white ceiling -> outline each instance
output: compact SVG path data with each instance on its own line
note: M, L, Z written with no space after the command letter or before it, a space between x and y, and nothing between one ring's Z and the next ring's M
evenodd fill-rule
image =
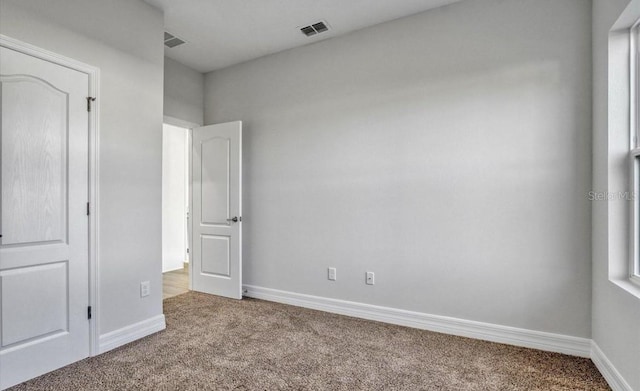
M455 2L461 0L178 0L144 0L165 11L165 30L188 42L172 49L165 48L165 55L201 72L207 72L263 56L339 35ZM297 29L323 19L331 27L330 31L308 38Z

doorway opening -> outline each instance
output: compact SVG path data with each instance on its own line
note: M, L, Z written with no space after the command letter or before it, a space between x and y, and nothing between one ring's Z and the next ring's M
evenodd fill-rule
M237 299L242 299L242 121L237 121L205 126L173 124L166 119L163 128L162 233L163 299L186 293L190 290Z
M163 300L189 291L189 235L188 230L189 208L189 158L190 154L189 139L189 129L167 124L163 124L162 197L162 261L163 283Z

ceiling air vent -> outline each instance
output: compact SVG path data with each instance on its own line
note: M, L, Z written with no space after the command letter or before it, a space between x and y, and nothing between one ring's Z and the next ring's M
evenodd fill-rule
M329 28L326 22L322 21L319 22L300 28L300 30L305 36L309 37L325 32L329 30Z
M185 41L181 39L176 37L168 32L164 32L164 43L167 47L172 48L181 45L185 43Z

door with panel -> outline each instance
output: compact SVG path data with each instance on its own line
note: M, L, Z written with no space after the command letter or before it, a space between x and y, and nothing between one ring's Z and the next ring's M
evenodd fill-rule
M233 122L194 128L192 133L191 194L192 199L191 216L191 288L196 291L238 299L242 299L242 255L241 250L242 236L241 178L242 122Z
M5 47L0 47L0 184L0 388L5 388L87 357L90 353L90 325L87 312L89 300L88 239L88 124L87 101L89 82L88 75Z

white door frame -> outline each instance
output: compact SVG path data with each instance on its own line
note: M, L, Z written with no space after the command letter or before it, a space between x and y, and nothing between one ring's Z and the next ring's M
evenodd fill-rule
M94 103L91 107L88 126L89 136L89 200L90 204L89 217L89 252L88 256L89 268L89 304L92 308L92 318L89 322L90 332L90 356L99 355L99 326L100 312L98 307L99 299L99 236L98 232L99 210L99 172L98 168L99 138L99 103ZM0 46L43 60L69 68L88 75L89 83L89 96L96 98L96 102L100 102L99 92L100 70L95 67L55 53L51 52L13 38L0 34Z

